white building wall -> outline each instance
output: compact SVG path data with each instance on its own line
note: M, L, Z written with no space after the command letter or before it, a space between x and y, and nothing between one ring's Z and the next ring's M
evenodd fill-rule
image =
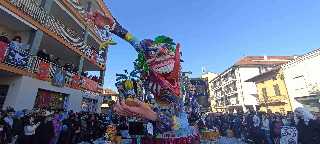
M81 111L82 100L82 96L83 92L79 90L77 90L67 87L61 87L63 88L53 86L52 84L46 81L44 81L25 76L22 76L18 77L14 77L16 78L10 77L5 80L6 81L1 81L1 84L10 84L10 85L6 101L5 100L5 104L4 108L9 106L13 107L17 110L28 109L32 109L37 95L38 89L44 89L61 93L64 93L69 95L67 107L67 110L74 110L72 111L77 112ZM11 85L14 84L13 86Z
M5 85L9 85L9 89L7 95L3 108L4 111L8 106L14 106L18 95L22 80L22 76L1 76L0 84Z
M293 109L295 109L298 107L303 107L303 105L295 100L294 98L296 97L309 96L309 91L314 85L318 85L318 90L320 90L320 77L319 73L320 69L320 56L319 56L308 59L304 59L306 60L300 62L296 62L296 64L283 66L283 71L287 88L288 94L289 94Z
M244 98L244 101L242 100L239 101L241 105L257 105L257 98L256 98L258 95L256 85L252 82L243 82L257 75L259 75L259 68L255 67L240 67L239 69L241 82L242 88L242 94L241 91L238 95L240 99L243 98Z

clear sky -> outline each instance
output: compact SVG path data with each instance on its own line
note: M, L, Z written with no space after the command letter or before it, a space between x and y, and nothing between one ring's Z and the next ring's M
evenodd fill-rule
M180 48L183 53L182 58L185 62L182 63L183 71L191 71L194 73L190 77L198 77L202 75L201 68L205 66L206 70L219 74L231 66L238 61L242 59L242 55L249 56L258 56L267 55L271 56L284 55L301 55L314 50L320 47L320 0L314 0L303 1L283 0L196 0L163 0L159 1L143 0L127 1L113 0L104 0L114 18L132 34L139 39L153 39L158 36L163 35L173 38L174 42L182 44ZM112 90L117 91L114 85L116 77L115 73L123 73L124 69L133 70L133 62L137 57L137 53L131 45L123 40L113 35L113 40L119 44L109 47L104 88L111 87Z

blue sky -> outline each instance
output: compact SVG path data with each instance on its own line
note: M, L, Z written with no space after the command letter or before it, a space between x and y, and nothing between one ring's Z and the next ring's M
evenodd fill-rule
M206 70L219 74L238 61L242 59L242 55L249 56L274 55L301 55L319 48L320 44L320 0L301 1L283 0L265 0L261 1L247 0L200 0L196 1L192 0L167 0L157 1L143 0L127 1L105 0L106 4L114 18L131 33L139 39L153 39L158 36L163 35L173 38L174 42L182 44L180 48L183 53L182 59L185 61L182 65L184 71L191 71L194 73L189 77L198 77L202 75L201 68L205 66ZM112 87L110 88L116 92L116 87L114 86L116 73L123 73L124 69L133 70L133 62L137 57L137 53L130 44L113 35L113 40L117 42L118 44L109 48L104 88Z

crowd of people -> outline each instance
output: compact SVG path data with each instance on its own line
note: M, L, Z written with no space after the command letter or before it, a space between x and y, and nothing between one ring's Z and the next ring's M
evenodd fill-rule
M316 144L320 143L320 138L318 137L320 134L320 115L318 111L313 114L304 108L297 108L294 112L288 111L286 115L282 114L278 112L273 113L269 108L267 112L256 111L252 109L245 113L241 111L237 113L225 113L219 112L206 114L205 112L198 116L199 130L211 129L215 129L219 130L220 136L224 137L228 136L228 131L232 131L234 137L241 141L248 143L261 144L280 144L281 132L282 126L289 126L296 127L298 134L298 143L305 144ZM191 114L195 115L196 111Z
M12 143L15 144L71 144L85 142L93 143L94 140L103 136L106 131L106 126L108 126L111 122L112 117L109 115L95 114L82 112L76 113L71 112L73 111L66 111L66 109L59 109L54 111L47 109L43 109L35 108L31 110L25 109L21 111L16 111L12 108L9 108L5 111L0 111L0 144Z

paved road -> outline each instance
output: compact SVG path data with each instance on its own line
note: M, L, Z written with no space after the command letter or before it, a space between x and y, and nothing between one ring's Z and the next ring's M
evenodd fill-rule
M244 142L240 141L239 141L235 138L222 137L220 140L220 141L219 143L217 139L216 144L245 144ZM97 140L93 143L96 144L108 144L107 142L103 141L100 139ZM125 144L131 144L132 142L128 140L124 140L120 143ZM206 141L202 144L210 144L208 143L210 142ZM215 144L214 140L213 142L212 140L212 144ZM89 143L84 143L87 144L91 144Z

